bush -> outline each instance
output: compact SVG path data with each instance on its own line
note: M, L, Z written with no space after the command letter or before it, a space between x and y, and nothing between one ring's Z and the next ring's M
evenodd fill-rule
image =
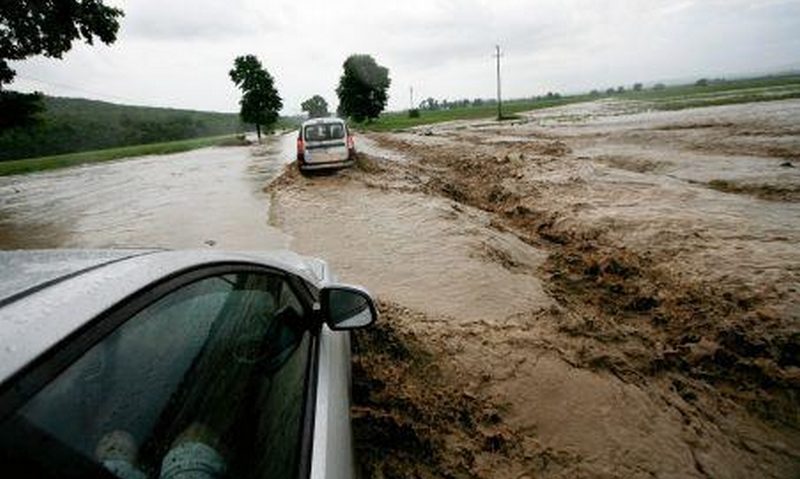
M408 114L409 118L419 118L420 116L420 110L416 108L408 110Z

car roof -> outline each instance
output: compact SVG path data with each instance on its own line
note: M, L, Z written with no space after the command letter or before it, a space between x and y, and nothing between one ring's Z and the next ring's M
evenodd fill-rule
M55 283L85 271L110 263L154 251L155 250L31 250L29 251L0 251L0 271L4 272L0 278L0 305L6 304L35 290Z
M304 128L307 126L312 125L323 124L340 123L344 124L345 122L344 120L337 117L324 117L320 118L315 118L307 120L302 123L302 127Z
M7 289L18 291L0 306L0 384L89 321L146 287L169 276L201 267L230 263L259 265L279 269L292 273L317 286L331 280L327 265L321 260L304 257L290 251L228 252L212 250L165 251L161 250L104 251L73 251L3 252L3 264L14 265L14 271L29 278L25 282L17 280L18 286ZM46 266L49 260L64 264L61 268ZM53 273L37 275L36 266ZM3 270L3 276L12 275L12 270ZM34 261L27 267L23 266L29 258ZM33 279L38 277L42 283L36 285Z

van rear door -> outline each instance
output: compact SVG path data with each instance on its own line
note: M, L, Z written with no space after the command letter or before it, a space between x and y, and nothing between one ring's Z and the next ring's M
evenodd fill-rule
M347 161L348 157L348 151L346 139L347 134L344 122L322 122L314 124L305 125L303 135L305 142L305 162L316 164Z

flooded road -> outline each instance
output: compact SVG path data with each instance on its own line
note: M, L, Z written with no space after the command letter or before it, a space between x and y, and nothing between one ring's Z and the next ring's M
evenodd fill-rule
M354 185L349 175L300 179L302 191L297 194L279 193L273 216L283 230L293 235L292 249L300 253L327 259L343 281L364 285L381 298L391 299L434 316L447 316L446 327L480 321L501 311L506 315L545 308L551 304L539 280L523 271L537 268L544 259L544 254L527 246L514 236L493 230L485 213L444 200L410 192L395 192ZM512 268L488 259L501 255ZM306 204L320 205L315 209L302 208Z
M268 223L269 201L263 190L265 184L279 174L294 155L294 135L290 134L267 138L262 146L208 148L171 155L143 157L47 172L0 178L0 249L142 247L197 248L213 247L234 250L286 248L290 239Z

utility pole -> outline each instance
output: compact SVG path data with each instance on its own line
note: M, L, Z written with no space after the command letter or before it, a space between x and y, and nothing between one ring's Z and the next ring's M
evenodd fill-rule
M410 86L409 90L410 94L410 110L413 110L414 108L413 88L413 86Z
M502 55L499 45L496 45L496 52L494 55L496 59L497 88L497 96L498 116L498 120L502 120L502 109L501 88L500 65L500 59Z

